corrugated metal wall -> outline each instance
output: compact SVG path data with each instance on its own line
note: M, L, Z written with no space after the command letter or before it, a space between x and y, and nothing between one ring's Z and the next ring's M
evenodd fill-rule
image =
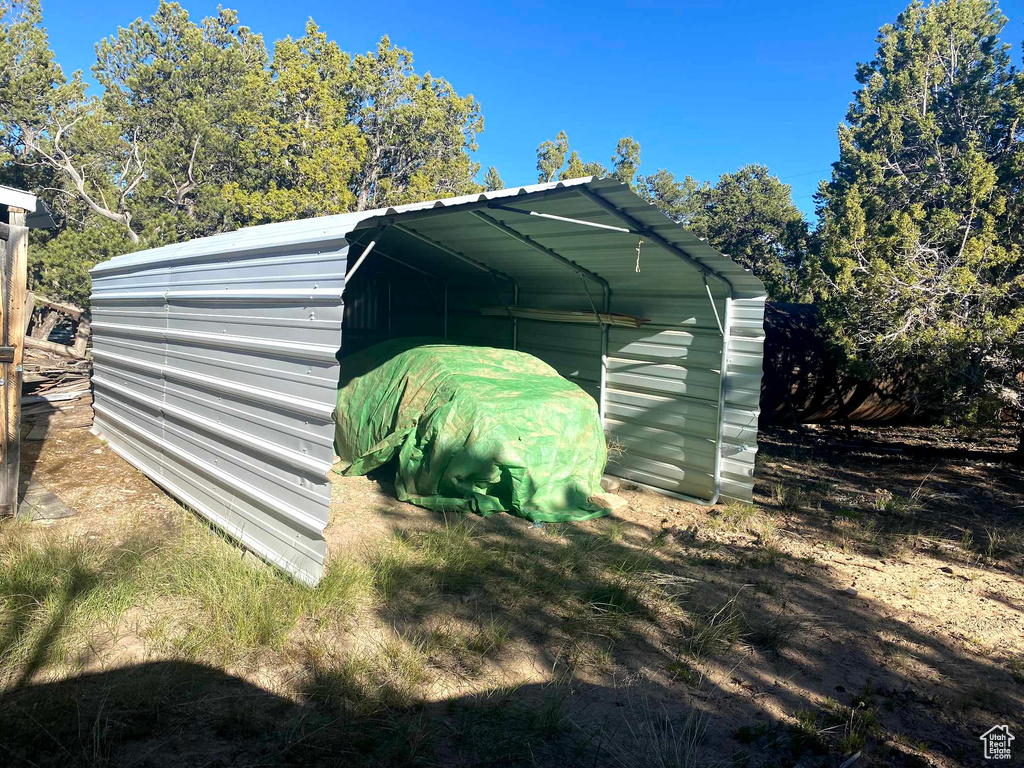
M547 322L521 319L519 323L519 349L545 361L563 376L579 386L596 400L600 398L602 331L598 325ZM523 290L520 301L521 306L551 309L592 310L577 276L565 269L559 279L549 281L543 290L532 286ZM602 299L600 288L592 286L594 301L600 306Z
M268 249L265 238L240 249L232 238L210 238L199 248L173 247L164 259L140 266L106 263L93 272L95 428L121 456L248 547L303 580L314 584L321 575L326 548L322 535L329 507L328 473L333 455L333 425L330 416L336 391L347 246L344 241L303 243L303 235L293 232L284 244Z
M714 491L714 479L722 342L707 295L686 296L686 285L676 290L620 292L613 293L612 303L614 310L649 318L651 322L638 330L614 328L609 330L609 363L606 420L610 434L622 445L622 453L612 458L612 473L650 485L697 498L710 498Z
M729 338L727 364L723 381L725 389L724 404L725 408L722 441L721 496L748 502L753 500L754 473L757 448L757 430L760 411L760 388L765 334L763 324L766 298L762 295L750 298L733 298L730 303L729 320Z

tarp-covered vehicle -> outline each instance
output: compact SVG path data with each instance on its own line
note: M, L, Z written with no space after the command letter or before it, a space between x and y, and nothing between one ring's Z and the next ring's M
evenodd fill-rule
M341 461L336 470L347 475L362 475L397 457L395 485L399 499L432 509L470 511L486 515L502 510L533 521L550 522L589 519L607 511L587 501L599 488L608 455L597 405L589 395L533 355L505 349L463 346L429 340L404 338L378 344L341 360L342 375L335 412L335 449Z

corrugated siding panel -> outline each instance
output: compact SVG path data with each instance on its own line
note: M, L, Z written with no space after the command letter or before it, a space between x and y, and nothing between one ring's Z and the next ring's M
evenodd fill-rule
M95 429L121 455L184 502L256 552L306 582L315 583L322 573L329 498L328 472L333 454L333 424L330 417L337 385L347 247L344 240L309 244L294 230L288 243L251 242L251 250L234 247L220 253L193 245L173 267L151 259L105 264L93 271Z
M610 462L614 474L675 493L700 498L708 498L714 493L715 442L718 426L718 370L721 364L721 340L717 333L709 333L695 326L682 331L683 317L711 311L705 298L704 307L693 307L687 312L686 302L677 301L676 324L647 325L640 329L609 328L606 423L609 434L623 449ZM655 315L661 321L671 319L661 315L656 301L648 306L639 295L629 296L629 305L635 314ZM613 298L613 309L622 312L618 296Z
M760 412L759 402L764 338L764 322L765 297L735 299L731 302L730 337L725 382L725 420L722 443L721 496L747 502L753 501L754 472L757 447L757 429Z
M518 349L533 355L552 366L558 373L576 384L595 399L599 400L601 372L601 328L596 325L551 322L520 319L518 323ZM562 267L558 279L550 281L546 291L524 290L520 297L520 305L526 307L585 310L592 309L577 277ZM594 300L600 307L603 298L599 287L591 286Z
M762 355L764 298L730 301L729 336L726 375L722 382L722 338L702 282L694 281L701 294L688 285L613 292L613 311L647 317L651 322L638 330L610 328L606 407L606 428L624 450L610 462L611 473L677 494L707 499L713 495L716 439L719 426L719 385L724 386L723 434L720 450L720 495L745 501L752 501ZM713 288L719 315L725 323L726 305L720 287Z
M506 300L511 301L511 295L506 296L489 280L479 282L449 285L449 308L448 329L449 339L456 343L481 346L508 348L512 347L512 320L507 317L480 316L480 309L486 306L499 306Z

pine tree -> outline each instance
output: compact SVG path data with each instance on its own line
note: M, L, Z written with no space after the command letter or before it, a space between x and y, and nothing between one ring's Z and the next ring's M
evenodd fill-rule
M615 153L612 157L613 169L611 176L619 181L632 186L633 180L640 165L641 149L640 144L631 137L623 137L618 141Z
M559 178L559 172L564 163L569 149L568 138L564 131L560 131L555 140L542 142L537 149L537 159L538 183L552 182Z

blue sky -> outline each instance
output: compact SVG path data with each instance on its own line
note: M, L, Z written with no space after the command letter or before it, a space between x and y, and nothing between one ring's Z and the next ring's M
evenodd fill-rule
M461 94L473 93L481 103L486 124L477 157L484 167L495 164L507 186L536 182L535 146L564 129L583 159L608 163L619 136L631 135L642 144L642 174L664 167L681 176L713 179L746 163L762 162L792 187L795 203L813 220L813 192L837 156L836 128L850 102L855 63L872 58L876 31L906 6L902 0L837 3L805 0L788 4L744 2L564 3L556 8L540 3L341 3L316 0L293 4L267 0L221 0L240 13L241 22L263 35L268 44L286 35L299 36L310 15L347 51L365 52L384 34L413 52L417 70L447 78ZM99 0L43 0L44 17L57 58L67 71L92 66L96 41L155 9L157 1ZM1020 67L1024 21L1024 0L1008 0L1000 5L1010 20L1003 38L1014 45L1013 60ZM195 21L216 11L216 0L181 0Z

